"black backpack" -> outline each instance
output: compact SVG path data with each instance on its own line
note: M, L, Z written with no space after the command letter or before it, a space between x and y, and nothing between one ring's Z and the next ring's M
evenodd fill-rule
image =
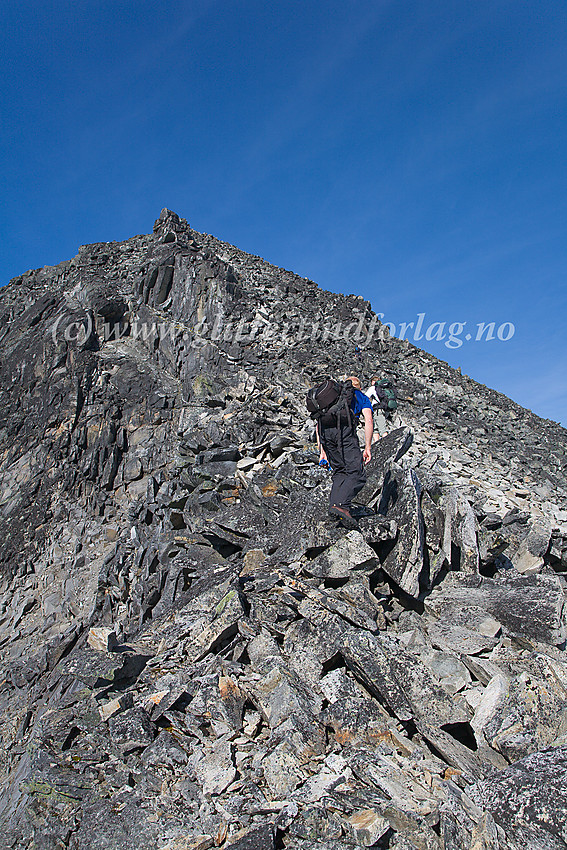
M340 419L347 422L352 426L352 419L351 404L354 394L354 388L350 381L340 382L328 378L321 383L309 390L306 397L306 405L312 419L318 422L324 427L335 427Z
M394 387L389 379L382 379L374 384L374 388L378 399L378 408L386 412L391 412L397 409L397 396Z

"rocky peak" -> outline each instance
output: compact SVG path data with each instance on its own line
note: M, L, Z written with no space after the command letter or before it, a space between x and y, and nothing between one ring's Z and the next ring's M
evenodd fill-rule
M567 567L566 432L404 341L390 338L364 299L325 292L314 283L190 228L185 220L164 208L150 235L81 247L75 259L18 276L0 292L0 667L0 732L6 757L0 768L0 820L7 847L193 848L399 848L557 848L564 842L567 687L565 595ZM398 391L401 422L375 445L360 503L367 509L358 530L345 531L326 517L330 475L319 466L304 402L306 389L322 374L358 374L365 381L377 372L390 376Z
M186 234L190 229L185 218L181 220L177 214L166 208L161 211L159 218L154 222L153 233L164 243L176 242L182 234Z

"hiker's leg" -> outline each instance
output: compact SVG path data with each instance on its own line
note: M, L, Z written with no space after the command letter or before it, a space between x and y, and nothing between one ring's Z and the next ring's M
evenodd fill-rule
M375 428L379 435L382 436L386 434L387 430L387 425L386 420L384 414L381 410L377 410L374 415Z
M329 506L348 506L344 498L348 498L348 494L350 489L349 480L349 476L343 472L333 472L332 484L329 501Z
M324 447L332 472L332 484L329 502L330 506L342 504L340 500L344 489L345 479L347 477L337 429L326 429L324 433Z
M344 430L342 437L343 458L344 466L344 477L340 487L340 493L341 503L335 502L335 504L340 504L349 508L354 497L363 487L367 478L362 455L356 436L348 430Z
M336 447L331 447L331 453L327 452L327 456L332 469L332 484L329 501L329 506L349 507L354 492L360 490L363 485L355 489L358 482L358 467L350 460L350 469L347 470L343 456ZM347 452L349 457L356 447L360 460L360 465L363 466L362 455L359 447L351 445ZM356 438L352 435L350 435L351 444Z

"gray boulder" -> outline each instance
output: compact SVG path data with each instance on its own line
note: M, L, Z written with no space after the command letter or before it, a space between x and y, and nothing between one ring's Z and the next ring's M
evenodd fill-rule
M567 777L567 746L531 754L488 779L469 787L467 792L473 802L490 812L496 823L505 831L507 843L511 850L523 850L527 847L534 850L563 850L567 844L567 799L565 792Z
M567 622L565 616L565 596L561 582L556 576L547 574L521 575L509 571L493 578L450 574L449 580L434 590L426 602L427 611L440 619L450 621L461 612L470 607L480 609L500 623L511 634L553 645L563 645L567 636Z

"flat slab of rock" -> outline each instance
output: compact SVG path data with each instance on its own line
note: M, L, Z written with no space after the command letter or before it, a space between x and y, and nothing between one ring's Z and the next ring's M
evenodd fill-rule
M454 487L450 487L444 495L442 502L447 518L450 522L452 543L457 546L460 552L460 568L464 573L474 574L478 573L479 565L479 552L477 538L477 524L473 509L467 499Z
M343 536L344 531L328 521L328 490L320 487L313 491L301 490L296 485L290 494L289 501L282 504L279 515L270 516L264 511L265 517L269 519L268 527L257 537L255 545L261 545L271 551L276 552L278 558L289 562L298 559L310 549L322 546L328 546ZM266 502L271 505L269 498L265 498Z
M213 746L212 750L203 757L195 766L195 772L199 783L202 787L204 795L217 795L223 792L234 779L236 775L236 769L229 741L219 740Z
M284 799L294 791L296 787L306 779L306 775L302 768L302 763L288 742L284 740L277 745L262 761L263 776L274 799Z
M421 508L425 531L425 541L429 556L429 581L431 585L446 564L450 564L451 554L451 527L450 518L436 504L427 491L423 491L421 501Z
M216 642L226 639L237 631L238 623L245 615L237 590L231 589L214 609L215 619L194 637L187 649L187 656L192 661L196 661L208 653Z
M323 664L331 660L338 650L337 644L347 627L345 623L337 616L325 611L329 622L329 629L326 624L315 624L306 618L293 622L287 630L284 639L284 650L289 658L292 669L300 678L304 679L317 687L322 674Z
M372 445L372 458L366 467L367 481L364 487L357 496L356 501L361 504L368 505L376 501L382 489L389 462L396 463L411 446L413 441L413 434L410 428L403 427L385 435Z
M144 767L155 765L173 767L186 764L188 759L186 752L173 735L167 731L162 731L154 741L144 751L141 760Z
M379 839L389 830L390 826L389 822L376 811L372 809L363 809L355 812L345 821L345 825L347 832L357 845L362 846L374 846Z
M444 619L427 621L427 633L432 644L442 650L472 656L493 649L498 643L497 639L484 635L477 631Z
M533 639L552 645L562 645L567 636L567 624L565 614L565 596L559 577L547 574L523 575L510 571L493 579L489 578L451 573L443 584L434 590L425 602L426 611L446 622L454 622L456 617L462 617L464 611L473 606L485 612L500 623L512 634Z
M286 672L282 661L275 660L274 664L264 676L255 682L246 685L247 694L255 704L270 728L275 728L291 717L299 718L306 715L313 726L312 738L316 737L317 725L313 719L320 711L321 698L310 689L304 682L294 675Z
M385 709L375 700L365 694L359 684L339 668L328 673L320 682L320 688L328 703L324 716L325 724L334 730L336 739L343 745L351 743L367 743L375 745L388 738L388 729L391 719Z
M398 641L388 636L374 636L367 633L351 630L345 634L340 645L343 657L354 674L370 691L388 704L401 721L423 718L438 725L467 722L471 715L469 707L458 698L452 697L439 685L422 661L416 656L404 650Z
M382 568L396 583L400 588L413 597L418 597L420 590L420 578L424 565L424 529L420 505L420 486L415 472L410 469L403 469L396 464L391 464L385 480L378 512L397 522L398 530L395 544L381 563Z
M493 776L470 787L466 792L473 802L489 811L497 824L504 829L511 846L516 850L564 850L567 842L567 797L565 790L567 783L567 745L542 752L536 752L500 771Z
M94 650L89 647L85 647L72 653L64 660L61 668L63 672L75 677L91 689L104 686L105 684L116 683L121 680L123 681L135 676L144 667L147 657L141 655L125 653L110 653Z
M482 732L490 746L502 753L509 762L514 762L538 750L544 750L553 745L565 733L567 726L567 693L542 655L531 663L529 670L517 675L510 681L502 676L495 676L487 686L483 699L476 711L473 726ZM538 660L541 666L539 671L533 669Z
M375 552L365 541L359 531L351 531L332 545L313 560L306 563L305 570L310 575L320 578L347 578L353 574L367 574L373 572L379 565L378 559Z
M424 663L440 682L442 686L448 693L453 694L457 693L470 683L471 679L469 671L462 661L453 653L431 650L427 648L423 648L418 654Z
M228 844L226 850L271 850L274 848L273 827L270 825L265 825L251 830L234 843Z

